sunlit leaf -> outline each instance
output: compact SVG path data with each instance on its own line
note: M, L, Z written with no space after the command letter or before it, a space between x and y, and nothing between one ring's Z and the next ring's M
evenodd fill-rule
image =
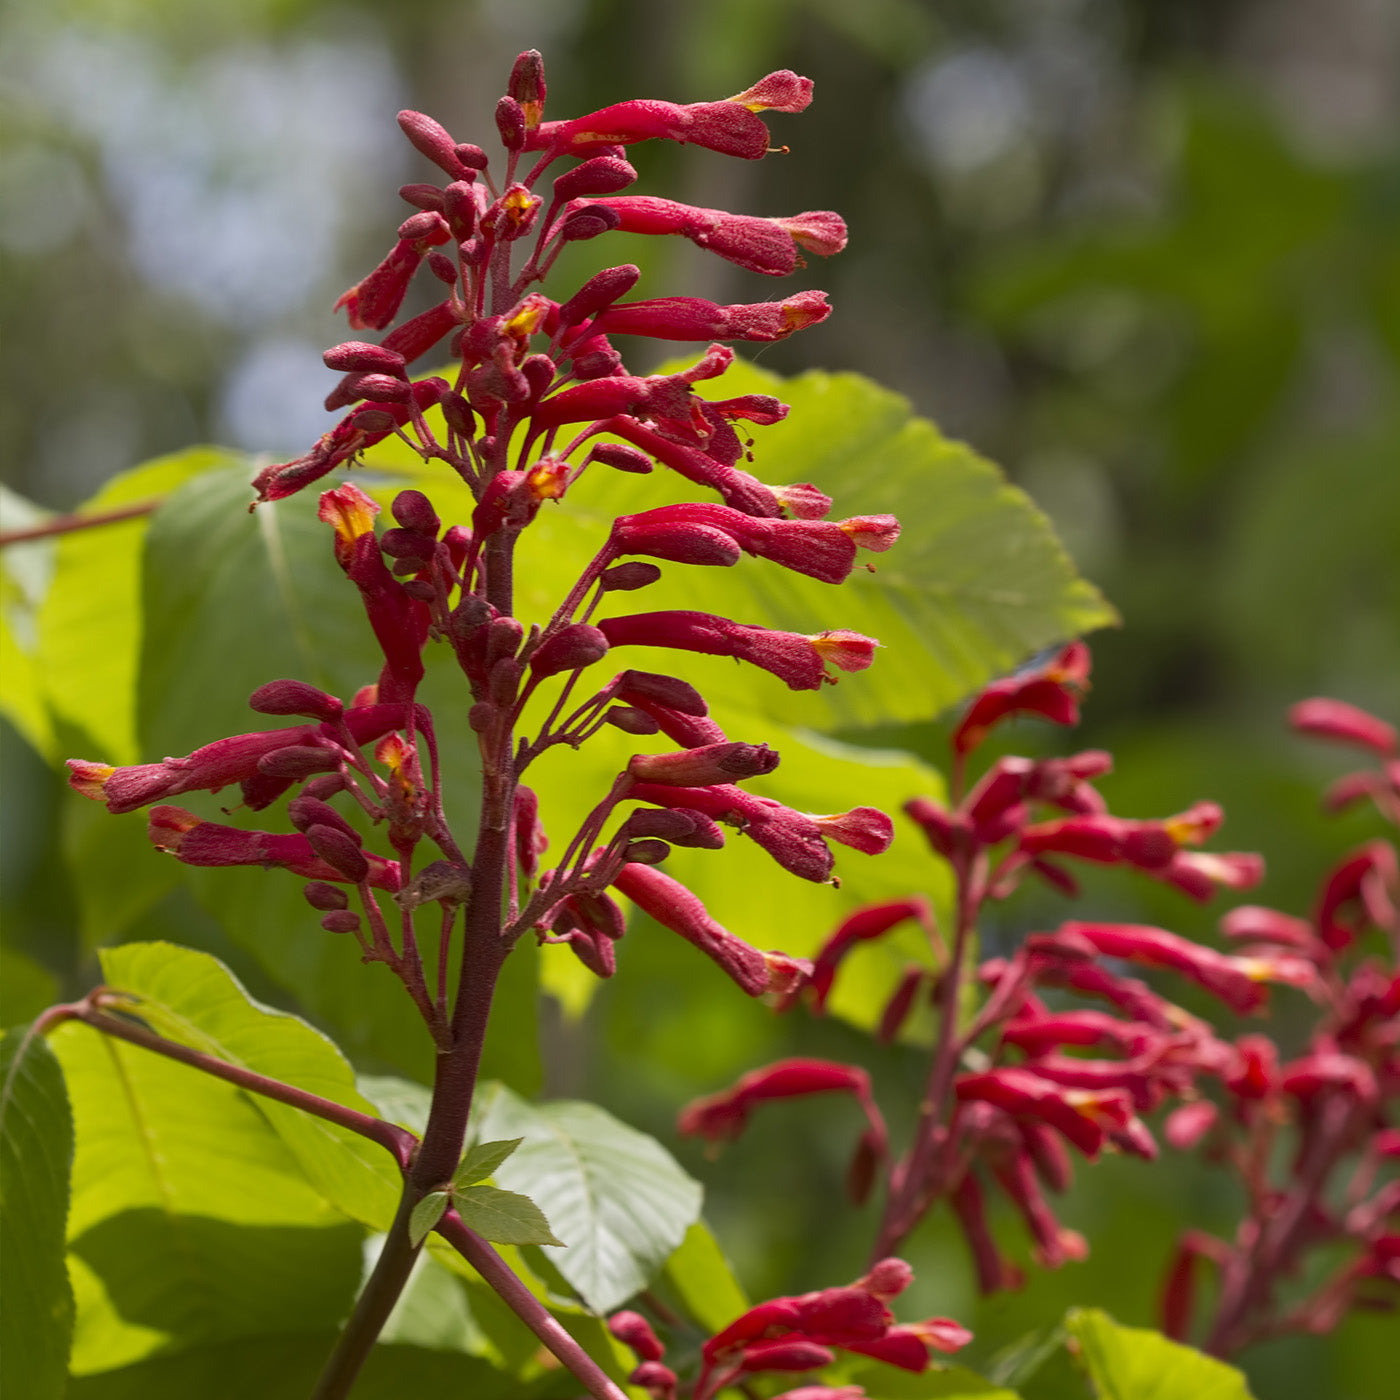
M64 1242L73 1151L73 1122L61 1068L44 1039L25 1027L6 1034L0 1042L0 1290L6 1301L0 1316L0 1392L33 1400L59 1400L63 1396L75 1306L64 1263Z
M1150 1329L1123 1327L1099 1309L1072 1309L1066 1316L1066 1329L1077 1344L1079 1358L1091 1377L1101 1400L1252 1400L1244 1374L1224 1362L1169 1339Z

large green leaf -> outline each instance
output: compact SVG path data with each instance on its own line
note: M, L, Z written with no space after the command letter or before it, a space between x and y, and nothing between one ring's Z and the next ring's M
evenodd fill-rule
M59 1400L63 1395L73 1323L73 1299L64 1263L64 1242L73 1151L73 1122L60 1066L43 1038L22 1027L0 1039L0 1290L6 1302L0 1317L0 1392L31 1400Z
M249 1400L306 1400L337 1338L330 1330L286 1336L271 1335L209 1345L76 1379L69 1386L68 1400ZM450 1350L384 1343L375 1347L355 1383L354 1400L398 1400L408 1395L428 1397L471 1396L475 1400L502 1400L522 1394L515 1378L478 1359Z
M71 1368L78 1375L126 1366L148 1356L242 1339L332 1329L345 1316L360 1275L362 1231L333 1209L309 1182L292 1152L240 1090L151 1052L108 1038L77 1022L56 1029L50 1041L62 1065L73 1105L77 1141L69 1219L70 1267L77 1307Z
M276 726L247 708L247 695L268 679L293 676L348 699L361 686L376 679L382 662L355 590L334 559L331 530L317 519L317 493L311 492L249 512L251 472L245 463L207 474L171 495L151 521L143 567L144 636L139 687L139 732L145 752L184 753L225 734Z
M129 764L140 758L137 738L136 691L142 630L141 562L148 521L138 518L66 534L58 543L53 580L39 614L38 661L54 718L62 727L82 733L94 747L91 753L73 755ZM214 448L196 448L142 465L116 477L81 508L86 514L162 498L185 482L243 459L241 455Z
M667 1261L665 1276L695 1321L710 1332L718 1332L749 1308L749 1302L712 1232L702 1219L691 1226L680 1246Z
M1066 1317L1066 1330L1077 1343L1079 1358L1093 1380L1099 1400L1252 1400L1244 1374L1227 1364L1167 1338L1152 1330L1120 1326L1106 1313L1097 1309L1072 1309Z
M702 1190L655 1140L623 1124L594 1104L562 1100L533 1107L507 1090L499 1090L484 1106L479 1132L484 1139L523 1137L525 1142L494 1174L501 1186L528 1195L544 1213L565 1248L549 1252L549 1261L595 1312L608 1312L643 1288L673 1253L699 1215Z
M232 1063L282 1081L364 1113L375 1114L374 1106L359 1094L350 1065L331 1041L300 1019L252 1000L230 971L211 955L166 943L124 945L101 953L106 984L132 997L132 1009L159 1034ZM293 1153L308 1178L333 1206L371 1229L386 1229L392 1220L399 1197L399 1171L383 1149L348 1129L270 1099L253 1096L253 1101Z

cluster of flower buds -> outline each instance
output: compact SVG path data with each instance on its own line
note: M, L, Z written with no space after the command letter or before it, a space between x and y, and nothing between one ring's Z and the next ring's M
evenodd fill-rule
M1163 821L1113 817L1092 781L1110 768L1109 754L1094 751L1051 759L1000 758L962 795L965 761L999 722L1021 713L1072 725L1091 669L1088 649L1077 641L1034 670L991 685L972 701L952 735L955 805L917 798L905 808L955 874L957 927L948 949L927 899L916 896L858 909L837 927L816 955L809 984L787 999L823 1010L848 953L913 921L929 939L930 960L909 966L896 984L875 1030L881 1041L896 1040L922 998L941 1013L926 1105L909 1152L901 1161L884 1164L885 1131L864 1070L825 1061L787 1061L745 1075L733 1088L694 1103L681 1115L680 1130L718 1140L738 1134L758 1102L840 1090L856 1096L869 1122L851 1163L852 1193L860 1200L881 1165L889 1166L886 1211L877 1250L895 1249L934 1201L947 1197L964 1231L985 1292L1016 1285L1022 1275L997 1247L987 1222L985 1189L994 1185L1010 1200L1028 1227L1036 1262L1050 1268L1085 1255L1084 1239L1058 1223L1044 1193L1062 1192L1071 1181L1071 1149L1090 1161L1107 1149L1153 1159L1159 1148L1144 1118L1171 1103L1199 1112L1198 1079L1229 1073L1236 1053L1209 1025L1126 971L1128 965L1169 972L1213 996L1234 1014L1251 1015L1265 1008L1268 983L1286 983L1317 994L1325 977L1306 946L1252 924L1226 925L1237 946L1227 953L1147 925L1067 920L1055 932L1029 934L1011 956L987 959L977 971L981 1003L964 1025L972 969L962 963L979 910L988 899L1005 899L1025 872L1038 873L1058 889L1074 891L1064 858L1126 865L1204 899L1218 886L1252 885L1263 873L1258 856L1188 851L1219 827L1221 809L1206 801ZM1375 846L1340 869L1323 901L1327 920L1343 929L1378 901ZM1064 991L1094 1000L1099 1005L1065 1009Z
M1203 1323L1207 1347L1224 1355L1279 1332L1329 1332L1351 1307L1394 1308L1400 1298L1400 885L1395 846L1377 838L1342 859L1324 876L1311 916L1305 919L1260 906L1236 907L1221 920L1224 936L1307 968L1306 988L1319 1011L1301 1054L1287 1060L1269 1037L1241 1035L1209 1070L1216 1094L1178 1107L1168 1119L1165 1136L1179 1150L1196 1147L1240 1176L1250 1206L1230 1241L1194 1229L1183 1234L1167 1272L1162 1298L1163 1329L1183 1339ZM1394 727L1344 702L1318 698L1299 703L1289 714L1294 730L1367 750L1379 758L1379 767L1349 775L1333 785L1323 800L1332 811L1369 797L1380 815L1400 825L1400 782ZM1326 1277L1290 1299L1278 1281L1304 1275L1304 1259L1311 1251L1338 1251L1345 1252ZM1203 1308L1201 1275L1206 1268L1216 1272L1213 1309Z
M912 1270L902 1259L884 1258L852 1284L801 1295L776 1298L755 1306L703 1343L697 1375L685 1385L664 1361L665 1349L648 1319L633 1311L618 1312L608 1321L611 1332L635 1352L640 1361L629 1380L658 1400L709 1400L727 1386L745 1387L750 1378L763 1374L793 1376L817 1371L835 1361L838 1350L872 1358L915 1374L927 1370L935 1354L952 1353L971 1341L971 1333L951 1319L936 1317L912 1324L896 1324L888 1304L912 1283ZM773 1400L861 1400L865 1393L860 1386L809 1382L775 1396Z
M72 785L119 813L156 803L151 840L186 863L280 866L308 877L307 897L328 930L356 932L366 953L395 967L438 1030L450 1019L442 981L451 960L444 950L431 1000L419 963L412 912L426 903L441 906L443 949L456 911L508 945L527 932L569 947L598 976L612 975L625 918L617 893L708 955L750 995L789 995L811 971L805 961L757 950L719 926L692 894L656 867L675 845L715 849L734 826L800 879L832 880L831 841L876 854L892 839L890 819L869 808L827 815L800 813L739 786L771 772L779 756L765 745L728 739L695 689L677 677L627 669L595 687L584 676L614 649L640 645L745 661L796 689L815 689L872 664L876 641L840 627L799 634L692 610L594 616L604 602L654 584L665 566L735 567L746 555L834 585L848 578L861 551L884 552L900 529L888 515L828 519L832 500L810 484L769 485L752 474L748 426L780 422L788 407L766 394L703 398L697 387L723 376L735 354L723 341L772 342L825 319L831 308L819 290L750 305L721 305L693 297L629 298L641 277L635 265L607 266L556 300L540 289L563 247L615 231L684 237L732 262L776 277L844 247L846 226L830 211L755 218L631 193L630 145L659 138L754 160L771 148L762 112L800 113L811 100L811 82L783 70L727 100L683 105L640 98L567 120L546 120L544 66L535 51L520 55L495 115L502 153L458 141L428 115L400 112L400 129L437 175L399 191L411 211L384 260L339 299L353 331L386 333L333 346L323 358L341 377L326 404L347 414L304 456L264 468L253 482L260 504L294 496L392 434L457 475L474 496L470 519L445 526L428 495L409 489L393 498L388 529L372 496L349 482L323 491L318 510L384 657L378 679L347 706L296 681L277 681L254 696L254 709L311 719L312 724L220 740L185 758L121 769L75 761ZM661 465L718 499L665 505L619 518L553 616L529 627L514 615L514 544L546 502L560 502L589 467L648 474ZM677 751L636 755L550 868L537 800L520 782L526 767L553 745L577 746L606 725L637 736L664 735ZM471 690L468 719L482 757L481 847L465 856L445 824L431 717L416 701L428 645L449 647ZM295 834L244 832L163 804L174 795L238 783L251 810L288 797ZM689 369L645 376L630 374L613 340L633 336L695 341L703 348ZM421 272L441 288L430 308L395 325L411 283ZM372 854L356 828L364 819L383 828L392 853ZM450 364L442 376L414 377L413 366L434 353ZM400 932L392 938L374 891L393 895ZM358 887L368 925L349 908L341 883ZM438 849L416 866L421 840Z

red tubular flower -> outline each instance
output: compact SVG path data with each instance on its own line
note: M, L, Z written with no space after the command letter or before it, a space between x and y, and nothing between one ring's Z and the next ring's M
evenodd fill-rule
M1120 1090L1094 1091L1068 1089L1043 1079L1026 1069L1004 1068L977 1074L960 1075L955 1082L955 1093L959 1102L987 1102L1015 1117L1029 1116L1047 1122L1091 1160L1097 1155L1108 1135L1107 1127L1125 1128L1132 1119L1129 1095Z
M987 1220L984 1194L973 1172L969 1170L963 1173L950 1195L950 1202L969 1246L977 1275L979 1293L985 1296L1002 1290L1021 1287L1023 1279L1019 1269L1002 1255L992 1235Z
M880 938L906 919L915 919L927 930L933 929L933 913L929 902L920 895L899 900L867 906L847 917L829 936L814 960L811 986L815 995L815 1007L819 1010L824 1006L833 984L837 968L848 952L859 943Z
M1218 1117L1218 1111L1215 1105L1207 1100L1198 1100L1183 1105L1173 1110L1167 1118L1164 1128L1164 1135L1170 1145L1178 1150L1188 1150L1196 1145L1214 1125Z
M1221 887L1234 890L1252 889L1264 879L1265 869L1263 858L1256 853L1234 852L1197 852L1177 851L1166 866L1151 873L1164 882L1174 885L1193 898L1205 903Z
M1372 750L1382 757L1391 757L1397 753L1397 732L1395 727L1356 707L1336 699L1314 698L1296 703L1289 711L1289 724L1298 732Z
M271 464L256 475L252 482L259 504L292 496L365 450L384 440L396 425L401 426L410 420L412 412L407 403L385 403L353 412L320 438L312 450L291 462ZM447 387L444 380L432 378L414 382L410 391L413 402L421 411L439 403Z
M619 218L619 229L624 232L681 236L739 266L764 275L785 276L804 264L797 251L798 246L822 256L834 255L846 245L846 226L839 216L829 211L811 211L778 219L734 214L726 211L696 207L653 196L621 195L592 200L575 200L569 207L569 212L601 206L612 210Z
M685 502L617 519L610 541L619 553L657 553L653 540L674 530L696 530L721 533L744 551L825 582L841 583L849 576L859 547L881 552L891 547L899 535L899 524L893 516L866 516L838 522L758 518L726 506ZM705 557L683 562L712 562ZM729 558L717 558L713 562L729 563Z
M1384 841L1377 840L1367 843L1337 864L1328 875L1317 903L1314 918L1320 938L1334 951L1345 949L1373 923L1384 926L1393 916L1393 902L1400 893L1400 874L1394 848Z
M700 298L676 297L613 304L592 320L592 334L627 334L674 340L739 340L772 343L826 319L831 310L823 291L802 291L783 301L723 306Z
M1100 952L1149 966L1167 968L1182 974L1241 1013L1257 1010L1264 1002L1266 993L1259 983L1270 979L1272 966L1263 960L1231 957L1167 931L1148 926L1084 923L1069 921L1061 929L1085 939Z
M404 222L399 231L399 241L381 263L360 282L346 291L336 302L333 311L346 307L350 326L354 329L384 329L399 311L411 279L429 249L448 242L452 235L446 220L435 211L421 211Z
M372 524L379 505L352 484L347 484L322 494L317 517L334 527L336 557L361 593L368 618L386 661L379 681L380 697L387 701L411 701L424 673L422 649L427 639L431 616L425 604L412 597L386 567Z
M332 864L317 853L312 837L299 833L286 835L240 829L203 820L181 808L163 805L154 807L149 814L149 838L155 846L189 865L212 867L253 865L285 868L309 880L356 883L339 864ZM363 852L364 877L371 885L393 892L400 887L400 864Z
M1079 721L1078 700L1087 688L1091 662L1089 650L1083 642L1072 642L1042 667L992 684L984 689L972 703L954 732L952 742L956 754L967 754L978 746L992 727L1008 716L1019 713L1037 714L1057 724L1072 725Z
M995 1163L993 1170L1000 1184L1021 1214L1034 1242L1033 1252L1037 1263L1043 1268L1056 1269L1071 1260L1081 1260L1088 1256L1088 1247L1082 1235L1060 1225L1039 1189L1031 1159L1024 1152L1012 1152L1006 1160Z
M261 760L280 750L322 748L331 756L340 754L338 726L327 723L256 732L215 741L182 758L167 758L161 763L119 767L83 760L68 760L70 787L87 797L104 802L112 814L126 813L165 798L191 791L217 792L226 785L259 777ZM345 711L344 720L357 744L367 744L402 726L408 718L404 704L376 704Z
M634 755L628 766L628 774L640 782L687 788L734 783L745 778L767 774L778 766L779 755L764 745L723 742L685 750L678 753Z
M750 996L760 996L770 991L789 991L793 979L809 976L811 964L779 954L765 954L728 932L711 917L700 900L676 880L649 866L630 863L624 865L611 884L658 923L683 937L710 957Z
M632 1349L643 1361L658 1361L664 1356L664 1349L648 1321L638 1313L631 1311L620 1311L608 1319L608 1330L617 1338Z
M1079 1010L1046 1015L1033 1014L1020 1017L1007 1025L1002 1032L1003 1042L1018 1047L1031 1056L1038 1056L1058 1046L1109 1046L1130 1054L1139 1053L1147 1044L1161 1039L1142 1026L1096 1010Z
M852 1094L862 1107L872 1131L883 1146L886 1137L884 1124L871 1095L869 1074L861 1068L823 1060L793 1057L745 1074L729 1089L692 1102L681 1113L677 1129L684 1136L701 1136L712 1142L735 1138L743 1131L753 1107L762 1102L821 1093L840 1092Z
M659 784L638 783L627 793L631 798L664 806L680 806L700 811L714 820L733 825L762 848L785 869L803 879L822 883L831 877L833 858L826 839L844 840L858 849L870 851L878 849L877 835L883 825L884 814L866 807L833 817L809 816L730 784L671 791Z
M769 671L795 690L818 689L824 683L834 683L826 669L827 662L844 671L864 670L872 663L876 641L853 632L835 630L812 635L781 632L704 613L677 610L604 619L597 624L612 646L631 645L665 647L742 659Z

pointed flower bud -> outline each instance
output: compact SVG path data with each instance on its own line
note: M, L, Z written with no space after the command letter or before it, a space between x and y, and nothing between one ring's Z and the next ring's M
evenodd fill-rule
M508 95L520 105L527 130L532 130L538 126L542 118L547 93L542 56L539 51L531 49L521 53L514 63L507 87Z
M598 628L587 624L579 623L567 626L543 643L530 658L531 672L538 680L568 671L580 670L594 664L610 650L607 638Z
M273 715L296 715L327 722L337 721L343 712L342 702L307 683L289 679L269 682L255 690L249 698L249 705L255 712Z

